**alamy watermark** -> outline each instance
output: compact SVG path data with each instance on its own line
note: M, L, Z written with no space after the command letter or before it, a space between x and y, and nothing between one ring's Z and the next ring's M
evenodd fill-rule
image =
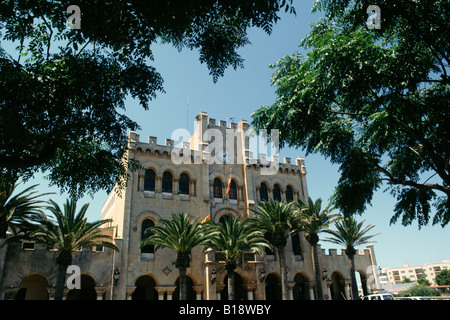
M369 16L367 20L367 25L368 29L372 30L373 29L381 29L381 10L379 6L375 5L370 5L367 9L366 11Z
M267 130L263 129L257 135L253 130L242 131L238 129L227 128L224 137L221 130L214 128L207 129L203 134L202 139L207 144L199 145L197 149L192 149L189 142L191 135L187 129L180 128L173 131L171 138L174 141L181 141L172 149L171 156L173 164L201 164L204 162L209 165L214 164L258 164L258 157L262 175L273 175L277 173L279 168L279 129L271 129L269 140Z
M70 5L67 9L67 14L71 14L67 19L66 24L67 28L72 29L81 29L81 11L79 6L75 5Z
M67 274L71 274L67 277L66 281L66 285L69 290L74 289L81 289L81 271L79 266L75 265L69 265L66 271Z

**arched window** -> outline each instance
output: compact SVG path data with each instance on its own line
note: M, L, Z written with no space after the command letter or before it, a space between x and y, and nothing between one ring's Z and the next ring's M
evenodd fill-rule
M145 172L144 185L144 190L147 191L155 191L155 174L154 170L150 169L147 169Z
M237 200L237 189L236 182L233 180L231 180L230 184L229 199Z
M294 200L293 195L293 190L291 186L289 184L286 188L286 192L285 197L286 195L286 201L289 202L293 201Z
M298 233L294 233L291 237L292 247L294 255L301 255L301 245L299 233L297 232Z
M182 194L189 194L189 185L190 181L189 177L186 173L182 173L180 176L179 185L179 193Z
M261 182L260 189L260 201L268 201L268 192L267 185L263 182L262 184Z
M281 201L281 191L280 186L279 184L275 184L274 186L273 193L273 199L276 201Z
M172 193L172 183L173 179L172 177L172 173L168 171L166 171L163 173L162 184L162 192L171 193Z
M141 240L144 240L151 236L151 234L146 232L147 229L154 226L155 225L153 221L150 219L146 219L142 222L141 235ZM141 248L141 253L154 253L154 245L146 245Z
M213 187L213 197L216 198L222 198L222 182L219 178L215 178L214 180Z

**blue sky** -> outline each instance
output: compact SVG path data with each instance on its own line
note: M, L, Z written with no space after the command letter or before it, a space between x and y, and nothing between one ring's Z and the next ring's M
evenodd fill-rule
M251 122L251 115L259 106L272 104L275 98L275 88L269 85L273 70L268 66L284 56L299 50L298 45L303 37L309 33L309 24L319 18L319 14L311 14L312 0L295 2L297 15L282 14L281 19L275 26L270 36L260 30L251 30L248 36L252 43L239 51L244 60L244 69L228 69L223 77L214 84L207 68L198 61L198 52L186 50L180 52L168 45L155 45L153 49L155 58L152 63L161 74L164 80L165 94L161 93L150 105L150 110L146 111L132 100L127 101L127 109L125 113L140 124L141 128L138 132L144 141L149 136L157 136L159 144L171 137L172 131L178 128L187 128L191 133L194 128L194 118L199 112L204 111L217 120L228 120L233 117L237 123L241 118ZM359 219L365 219L367 224L376 225L371 233L382 233L376 237L375 250L378 265L383 268L400 266L404 264L417 265L440 262L445 259L450 259L448 227L432 226L423 227L419 232L416 224L404 228L400 223L390 226L389 221L392 215L395 202L388 192L384 193L380 190L375 195L371 205ZM321 197L325 204L331 195L339 177L338 168L318 155L310 155L305 160L309 195L314 199ZM92 199L89 195L80 200L80 204L90 202L89 219L99 219L102 206L107 196L106 192L98 192ZM280 160L284 157L305 157L305 153L301 150L291 148L280 150ZM47 191L46 182L40 176L26 184L40 183L40 191ZM51 197L62 203L67 195L58 195ZM323 248L339 248L321 241ZM53 192L59 192L52 187Z

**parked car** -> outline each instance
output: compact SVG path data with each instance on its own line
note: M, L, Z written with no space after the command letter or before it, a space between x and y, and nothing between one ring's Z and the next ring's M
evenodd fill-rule
M377 293L375 294L371 294L363 297L362 300L395 300L393 295L389 293Z

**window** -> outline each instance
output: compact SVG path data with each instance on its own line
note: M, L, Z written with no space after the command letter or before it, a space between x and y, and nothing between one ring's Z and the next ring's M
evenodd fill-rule
M233 180L231 180L230 185L229 199L237 200L237 191L236 182Z
M219 178L215 178L213 184L213 197L216 198L222 198L222 182Z
M172 193L172 183L173 179L172 177L172 173L168 171L166 171L163 173L162 184L162 192L171 193Z
M189 184L190 182L189 177L186 173L182 173L180 176L179 185L179 193L182 194L189 194Z
M144 240L151 236L151 233L146 233L146 230L149 228L154 226L155 225L153 221L149 219L147 219L142 222L141 239L142 240ZM141 253L154 253L154 245L146 245L141 248Z
M273 199L276 201L281 201L281 190L279 185L277 184L275 184L273 191Z
M293 191L292 187L288 185L286 189L286 201L289 202L293 201L294 200L293 197Z
M261 182L260 189L260 201L267 201L268 199L268 192L267 185L263 182L262 184Z
M294 255L301 255L301 249L300 238L299 233L296 233L291 236L292 246L293 251Z
M25 250L34 250L35 248L35 242L27 241L23 241L22 244L22 249Z
M147 191L155 191L155 174L154 170L150 169L147 169L145 172L144 185L144 190Z

